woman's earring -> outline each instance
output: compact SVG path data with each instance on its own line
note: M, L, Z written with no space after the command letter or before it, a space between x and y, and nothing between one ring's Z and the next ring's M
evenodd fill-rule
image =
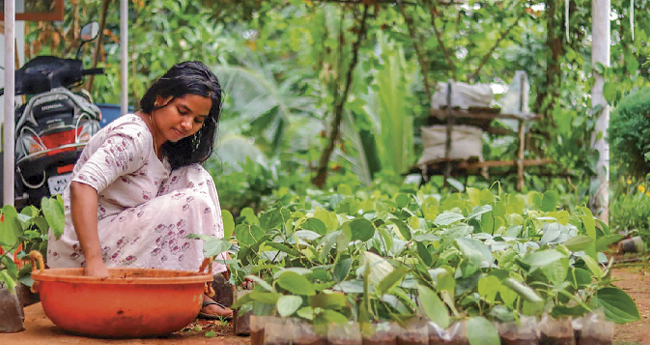
M158 103L156 100L154 103L154 107L158 107Z

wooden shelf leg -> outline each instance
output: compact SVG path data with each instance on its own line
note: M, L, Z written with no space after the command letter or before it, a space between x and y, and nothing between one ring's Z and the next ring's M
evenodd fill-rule
M517 163L518 181L517 187L520 192L523 188L524 184L524 179L523 175L524 169L524 157L525 143L524 124L524 120L519 120L519 147Z
M452 82L450 79L447 84L447 106L446 129L445 156L446 165L443 174L443 186L447 186L447 181L451 174L452 168L450 156L451 152L452 140L453 131L454 119L452 111Z

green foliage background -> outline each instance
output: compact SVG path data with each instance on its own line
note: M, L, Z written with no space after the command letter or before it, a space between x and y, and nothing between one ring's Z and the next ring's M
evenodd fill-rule
M646 174L650 173L650 117L650 88L647 87L631 93L622 100L616 109L611 115L611 124L609 130L609 137L612 162L618 169L620 174L626 176L632 176L636 178L643 178Z
M427 122L429 103L424 81L430 88L449 79L508 85L517 70L525 70L530 79L530 110L545 116L529 130L527 158L553 157L559 164L549 168L551 173L569 173L571 180L539 178L535 168L527 170L525 191L556 188L580 204L586 201L590 193L588 180L596 171L597 154L589 148L598 109L592 109L590 98L594 69L606 75L605 96L613 107L629 92L648 85L647 59L650 19L640 14L650 10L648 1L624 1L612 3L611 67L591 66L591 0L569 1L569 17L565 17L565 1L469 1L463 6L443 6L436 1L422 0L399 6L371 2L367 33L363 38L341 127L343 133L330 164L330 186L352 178L369 187L378 176L396 179L417 161L421 147L418 128ZM361 5L295 0L244 1L132 0L129 9L129 102L134 105L152 81L179 60L200 60L215 68L227 94L219 132L222 139L234 134L248 138L252 146L263 153L266 169L307 176L313 172L326 139L336 99L341 93L363 9ZM109 3L99 66L107 69L107 75L95 78L92 93L98 103L119 103L119 21L117 0L79 0L66 2L66 21L53 23L30 23L27 36L29 58L41 53L68 57L76 51L78 26L93 19L99 21L104 1ZM237 158L218 149L212 166L215 174L230 174L231 159L241 162L251 151L242 150ZM488 139L485 146L486 159L514 159L513 145L501 150ZM513 190L515 176L499 178L504 189ZM84 61L88 66L96 46L91 43L85 47Z

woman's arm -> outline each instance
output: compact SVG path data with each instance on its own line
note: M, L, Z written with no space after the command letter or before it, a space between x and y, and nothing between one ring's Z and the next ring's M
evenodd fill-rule
M70 185L71 214L73 225L81 246L82 251L86 260L85 267L85 273L87 276L102 277L108 277L109 273L103 262L101 248L98 233L98 221L97 217L98 199L97 191L91 186L81 183L72 181Z

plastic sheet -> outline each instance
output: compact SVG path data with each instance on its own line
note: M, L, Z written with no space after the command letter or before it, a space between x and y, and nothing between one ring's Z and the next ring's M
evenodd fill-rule
M251 345L264 345L264 339L265 323L270 321L270 320L276 318L273 316L262 316L250 315L250 329Z
M357 322L350 322L346 323L340 323L342 324L335 323L331 324L328 328L327 337L329 345L362 345L362 337L360 331L359 326Z
M606 320L602 312L594 312L584 316L582 320L582 331L578 345L609 345L613 344L613 339L615 328L614 323Z
M542 316L539 324L540 338L540 345L576 345L574 334L571 322L571 319L567 318L555 319L546 314Z
M429 343L428 328L429 326L427 321L420 319L412 319L402 328L397 337L397 345L428 345Z
M399 331L399 326L394 323L390 322L382 322L369 324L364 328L363 335L363 345L397 345L397 335Z
M498 330L502 345L535 345L539 344L539 339L537 321L535 317L530 317L522 316L518 322L497 323L496 325Z
M465 321L461 320L456 322L449 327L446 332L447 332L448 340L443 344L456 345L469 345L469 341L467 335L466 325Z
M428 328L429 344L432 345L441 344L445 344L445 341L449 340L449 336L446 331L435 323L431 321L428 324Z
M277 317L270 317L265 319L264 326L264 340L263 345L292 345L292 332L288 331L288 328L291 320Z
M327 345L327 338L326 334L318 334L310 323L303 321L299 319L292 319L290 322L290 328L292 335L292 345Z

